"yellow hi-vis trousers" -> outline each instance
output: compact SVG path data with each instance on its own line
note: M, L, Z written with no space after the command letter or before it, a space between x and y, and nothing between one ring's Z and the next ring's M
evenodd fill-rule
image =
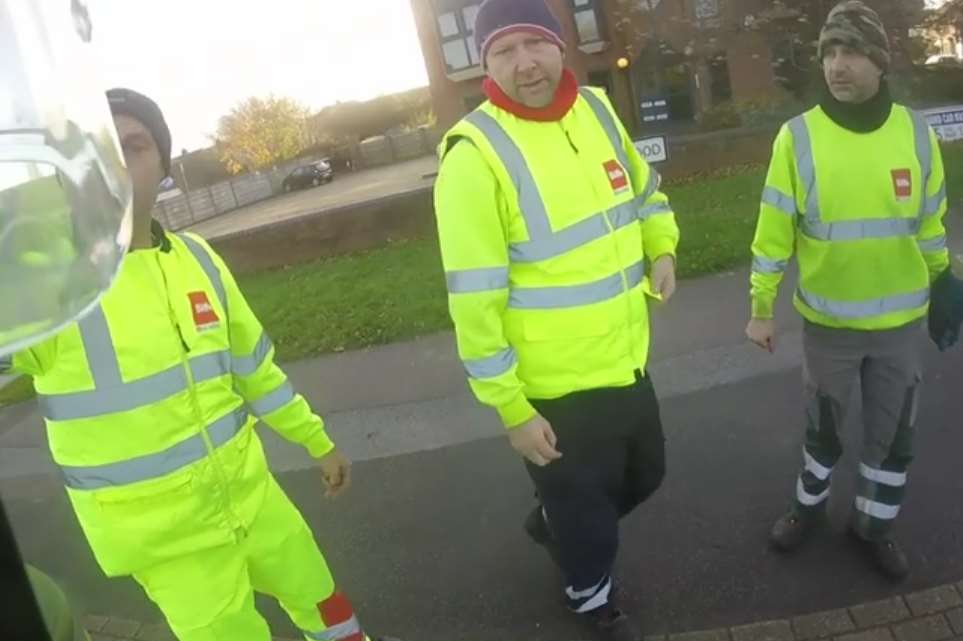
M181 641L272 641L267 621L255 609L254 591L275 597L308 641L368 641L346 598L336 591L333 578L308 526L301 515L272 477L263 507L241 543L207 550L166 562L137 573L133 577L162 611L176 637Z

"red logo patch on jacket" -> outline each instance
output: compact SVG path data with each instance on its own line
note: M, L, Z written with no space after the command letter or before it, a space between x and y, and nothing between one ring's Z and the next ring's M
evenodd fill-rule
M614 193L619 194L629 189L629 183L627 175L625 171L619 163L615 159L604 162L603 165Z
M897 200L906 200L912 197L912 175L910 169L895 169L891 171L892 176L895 196Z
M188 295L196 328L200 331L211 329L218 327L220 323L219 319L205 292L201 291L189 292Z

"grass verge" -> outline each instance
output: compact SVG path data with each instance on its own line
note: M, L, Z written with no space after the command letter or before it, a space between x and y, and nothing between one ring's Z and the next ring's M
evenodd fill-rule
M251 305L276 344L279 360L285 361L404 340L450 328L442 267L435 239L426 239L399 243L366 252L317 260L310 263L239 277L239 282ZM681 232L679 251L679 276L685 279L726 270L749 262L751 244L765 172L761 167L745 167L727 171L725 177L668 184L665 188L676 212ZM949 202L963 202L963 143L944 147ZM28 399L34 394L29 380L21 377L0 390L0 406Z

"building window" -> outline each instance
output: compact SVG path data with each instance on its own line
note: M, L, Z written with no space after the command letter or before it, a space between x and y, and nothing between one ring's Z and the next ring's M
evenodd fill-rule
M481 94L474 94L466 97L463 100L466 111L469 112L473 111L479 106L486 100L485 96Z
M727 57L725 53L722 53L709 60L710 87L713 106L732 99L732 89Z
M670 120L678 122L692 121L695 115L693 103L692 76L689 67L683 63L665 67L663 79L669 110Z
M704 20L719 17L719 0L694 0L694 15L697 20Z
M481 62L475 42L474 31L475 22L481 2L473 2L460 7L438 11L437 20L443 56L448 73L461 71L478 66Z
M596 87L603 88L609 96L612 99L613 91L612 74L608 71L593 71L588 73L588 85Z
M571 0L574 19L579 41L579 44L583 44L599 42L605 40L604 25L597 7L597 0Z

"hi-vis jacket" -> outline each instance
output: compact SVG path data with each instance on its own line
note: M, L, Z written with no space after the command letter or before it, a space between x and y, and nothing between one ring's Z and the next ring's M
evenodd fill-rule
M927 314L931 282L950 265L942 219L948 208L942 160L936 136L922 115L896 104L887 122L874 133L855 133L835 124L819 106L785 124L778 133L764 191L753 249L752 312L755 318L772 318L774 300L789 259L796 251L801 278L793 300L797 309L807 320L824 326L862 330L880 330L899 327Z
M284 373L273 363L274 348L243 297L227 267L202 239L188 234L164 236L162 246L128 253L115 283L92 313L54 337L12 357L12 369L33 375L53 457L63 472L67 493L96 557L107 575L128 574L170 558L238 540L262 505L270 476L260 441L253 428L257 418L319 458L333 448L319 417L313 414L306 401L293 391Z
M679 233L666 196L659 192L659 177L640 156L602 91L583 87L573 108L557 123L524 120L487 101L450 130L441 146L442 163L435 190L437 223L459 353L477 398L498 410L507 427L519 425L536 414L528 398L554 398L583 389L630 385L636 369L645 369L649 343L649 324L645 291L645 260L675 254Z

